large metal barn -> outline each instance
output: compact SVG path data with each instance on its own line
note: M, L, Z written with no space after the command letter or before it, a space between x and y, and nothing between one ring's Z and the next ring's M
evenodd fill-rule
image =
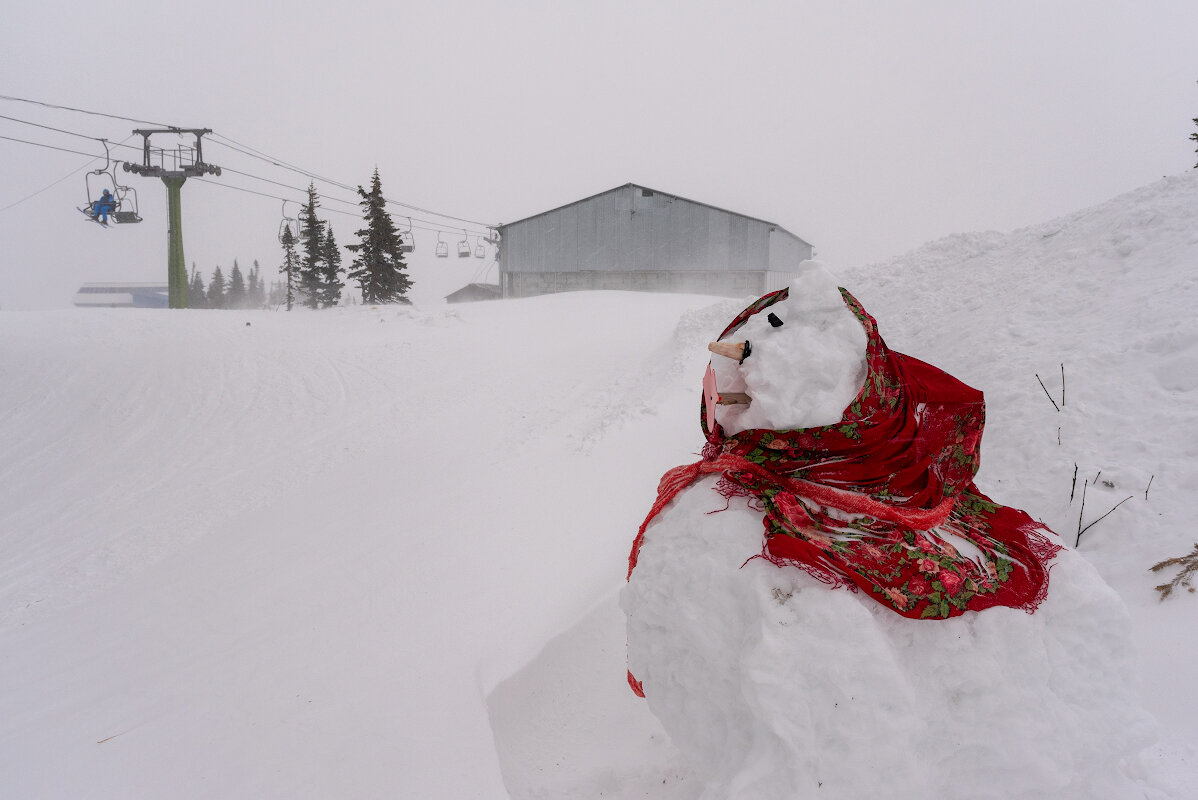
M583 290L625 290L696 293L730 296L758 295L787 285L799 263L812 257L812 245L776 224L631 183L515 222L500 225L500 284L504 298Z

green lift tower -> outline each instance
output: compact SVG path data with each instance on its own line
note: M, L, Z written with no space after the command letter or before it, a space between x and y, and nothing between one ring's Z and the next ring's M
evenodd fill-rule
M143 161L141 165L124 162L123 169L145 177L160 177L168 189L168 287L170 308L187 308L188 282L182 243L180 190L186 179L210 174L220 176L221 168L204 162L202 152L202 137L212 129L160 128L160 129L136 129L132 132L143 137ZM155 134L194 135L194 145L178 145L172 149L151 146L151 137Z

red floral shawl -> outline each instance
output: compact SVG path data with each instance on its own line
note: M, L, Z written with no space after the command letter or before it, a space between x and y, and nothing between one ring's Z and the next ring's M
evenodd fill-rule
M701 407L701 425L708 439L701 462L672 469L661 479L657 499L636 537L629 560L630 578L648 523L681 491L704 474L721 474L721 494L750 496L764 513L764 544L761 556L778 565L795 565L832 586L859 589L902 616L918 619L941 619L998 605L1034 611L1047 593L1049 561L1061 548L1048 537L1052 532L1020 510L1000 506L974 486L984 419L983 394L935 367L885 347L875 321L847 291L841 290L844 299L867 333L867 377L861 390L837 424L793 430L752 429L729 437L718 424L708 431L705 407ZM729 336L751 316L788 296L786 289L764 296L739 315L719 337ZM942 535L953 534L978 548L972 559Z

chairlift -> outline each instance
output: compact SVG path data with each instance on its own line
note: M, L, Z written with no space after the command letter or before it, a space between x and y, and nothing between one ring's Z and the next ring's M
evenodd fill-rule
M282 216L279 228L278 237L280 244L283 243L285 231L291 230L293 241L297 242L299 238L298 222L293 218L286 216L285 208L288 201L284 199L281 212Z
M472 253L472 249L468 241L466 229L463 229L464 238L457 243L457 253L459 257L469 257Z
M476 247L474 251L474 256L477 258L485 258L486 254L486 249L480 236Z
M408 217L408 230L399 232L399 250L404 253L409 253L414 251L415 247L414 235L412 229L411 217Z
M438 239L435 252L436 257L441 258L447 258L449 253L448 250L448 243L441 241L441 232L438 230Z
M142 221L139 212L136 190L130 187L117 185L117 190L114 194L116 201L116 209L111 213L114 221L121 224L138 223Z
M115 176L117 162L111 160L107 140L100 139L105 151L106 162L104 167L88 172L85 176L85 189L87 196L87 205L80 209L90 217L97 202L106 189L112 198L113 208L107 213L116 223L136 223L142 221L138 208L136 191L130 187L119 184Z

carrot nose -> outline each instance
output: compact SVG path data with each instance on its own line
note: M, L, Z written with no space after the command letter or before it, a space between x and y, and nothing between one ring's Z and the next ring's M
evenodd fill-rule
M747 341L737 343L725 342L713 342L708 344L708 350L712 352L735 360L740 364L751 355L751 342Z

